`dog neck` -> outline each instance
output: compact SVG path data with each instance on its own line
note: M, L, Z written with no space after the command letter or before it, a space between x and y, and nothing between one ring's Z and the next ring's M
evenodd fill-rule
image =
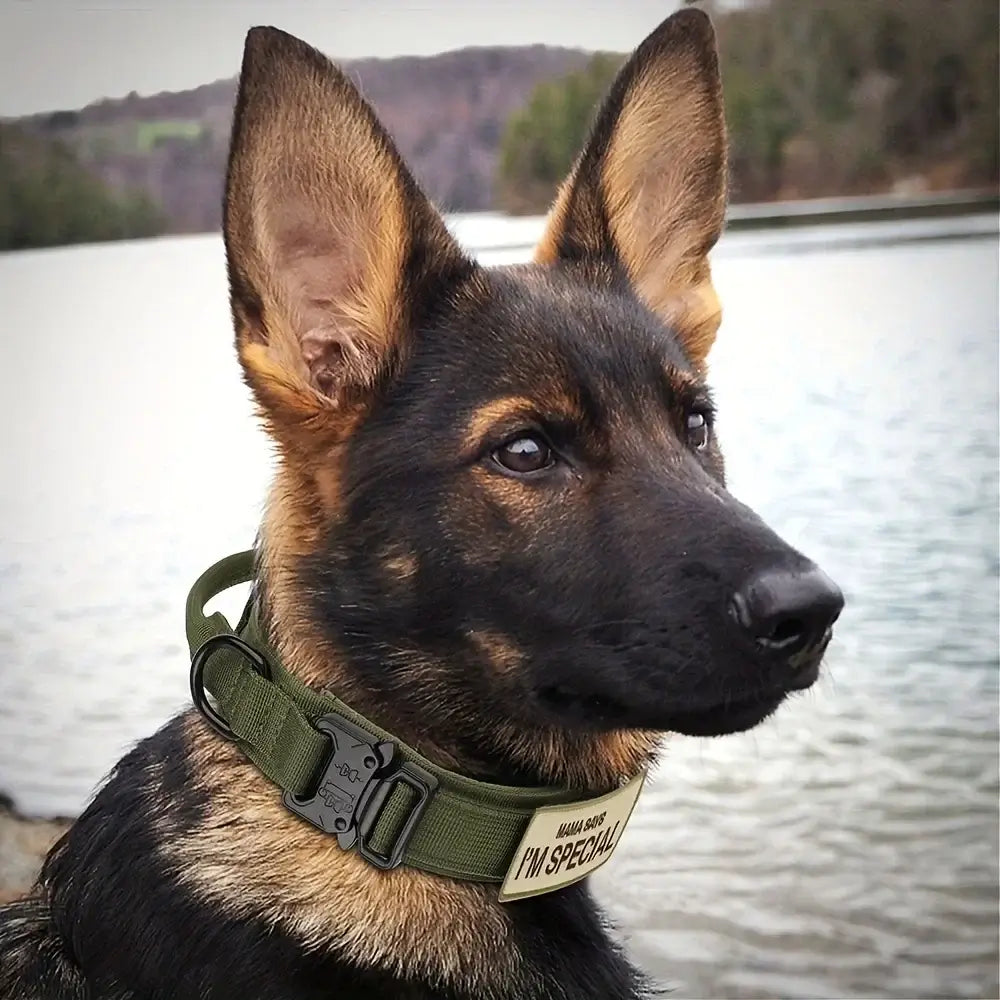
M183 720L185 743L202 804L196 823L169 831L158 845L158 854L188 892L226 920L251 919L283 936L328 986L353 986L367 975L399 977L399 985L343 995L392 995L434 1000L566 1000L608 998L635 1000L642 995L641 978L606 935L605 925L584 881L541 897L505 905L498 903L497 886L442 878L407 866L381 872L286 810L276 789L232 744L220 739L192 713Z

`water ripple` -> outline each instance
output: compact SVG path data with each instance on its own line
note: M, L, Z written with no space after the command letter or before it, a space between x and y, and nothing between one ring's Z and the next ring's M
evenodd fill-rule
M636 958L680 997L997 997L998 930L997 249L996 238L860 250L755 253L752 237L723 246L714 267L727 318L712 363L732 489L839 581L849 599L821 682L753 733L709 742L675 738L642 798L616 857L594 881ZM18 487L0 492L0 785L28 813L74 813L118 755L187 702L181 607L185 587L211 560L249 544L259 520L271 459L232 361L221 246L214 237L0 257L4 328L33 331L0 344L0 393L20 419L6 426L0 480ZM164 283L192 291L171 305L168 352L150 350L158 331L136 337L135 315L156 326L145 303L161 301ZM53 400L49 357L70 373ZM79 316L90 316L92 336L79 336ZM218 448L192 449L210 430Z

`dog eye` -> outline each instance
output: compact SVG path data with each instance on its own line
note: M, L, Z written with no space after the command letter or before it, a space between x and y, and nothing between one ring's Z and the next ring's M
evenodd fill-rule
M695 412L687 415L687 436L690 447L697 451L705 450L709 442L710 430L704 413Z
M543 470L554 464L554 457L552 449L539 435L526 434L506 442L493 452L493 460L507 471L522 475Z

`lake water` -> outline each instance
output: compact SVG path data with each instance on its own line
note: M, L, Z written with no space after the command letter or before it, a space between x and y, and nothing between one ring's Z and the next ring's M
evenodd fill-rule
M997 997L998 993L998 247L996 218L733 234L715 252L715 270L727 317L711 362L732 489L837 579L849 598L822 681L752 733L710 741L676 738L640 803L621 848L595 882L637 960L682 997ZM260 514L271 462L268 445L253 424L231 347L221 242L212 236L0 256L0 397L6 406L0 464L0 787L27 814L74 814L120 753L188 702L182 602L194 577L215 558L251 544ZM454 221L457 232L491 261L521 258L539 223L482 217Z

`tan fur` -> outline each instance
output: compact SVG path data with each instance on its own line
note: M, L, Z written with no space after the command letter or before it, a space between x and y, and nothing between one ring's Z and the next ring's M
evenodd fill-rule
M419 567L417 556L403 547L403 546L388 546L381 556L382 567L391 582L410 582L415 577Z
M208 797L209 816L199 827L182 835L165 838L160 849L168 865L194 893L231 913L250 915L281 924L308 948L331 948L356 962L405 974L426 974L432 981L458 983L484 997L490 995L490 982L517 982L519 957L512 940L507 912L496 902L495 888L443 879L409 868L379 872L353 852L342 851L334 838L323 836L282 807L279 790L264 780L233 745L219 740L194 713L188 718L187 735L193 761Z
M537 769L553 784L591 791L613 789L623 777L631 777L651 764L663 740L663 734L638 730L620 730L572 738L562 729L538 728L528 732L509 724L502 724L494 734L497 751L510 755L517 761Z
M512 638L490 630L478 629L469 632L468 636L471 642L495 669L497 674L503 676L514 674L522 666L524 659L524 654L517 646Z
M573 189L576 182L576 169L561 184L556 198L548 213L545 229L534 251L533 258L536 263L548 265L554 264L559 258L559 242L568 224L569 207Z
M685 346L697 369L704 370L706 360L720 327L722 318L722 307L710 276L709 266L706 260L702 271L696 271L690 287L664 299L659 310L670 327L675 330Z
M529 527L545 514L550 500L543 494L527 485L520 479L495 474L479 464L469 470L477 492L477 507L481 498L487 498L505 513L512 523ZM474 535L477 531L475 519L469 517L470 506L465 497L456 497L452 506L455 518L465 518L469 523L468 528L462 528L464 533ZM489 565L495 557L488 546L471 546L465 551L469 565Z
M697 391L702 384L700 379L671 364L666 364L664 371L664 375L672 394L676 395L686 392Z
M591 235L588 244L596 252L602 230L598 207L603 206L615 249L640 297L677 332L694 364L703 365L721 321L721 308L711 280L708 253L723 229L726 195L726 137L721 88L712 30L707 20L696 20L674 30L678 37L664 39L661 51L640 62L605 148L593 151L600 157L597 177L582 173L583 157L560 190L534 258L538 263L551 264L558 258L561 239L568 228ZM585 197L574 197L580 184L599 185Z
M497 398L477 409L468 420L463 438L463 448L466 453L474 453L481 448L484 440L499 426L505 425L504 430L517 432L519 423L526 426L543 411L546 415L559 414L570 420L580 420L578 409L559 385L539 387L539 401L524 397L513 396Z
M301 595L294 573L296 561L316 550L326 514L313 489L308 468L301 470L287 462L278 473L269 497L262 526L259 571L267 585L271 638L283 660L306 683L317 685L329 684L348 697L349 678L338 668L338 656L328 648Z

